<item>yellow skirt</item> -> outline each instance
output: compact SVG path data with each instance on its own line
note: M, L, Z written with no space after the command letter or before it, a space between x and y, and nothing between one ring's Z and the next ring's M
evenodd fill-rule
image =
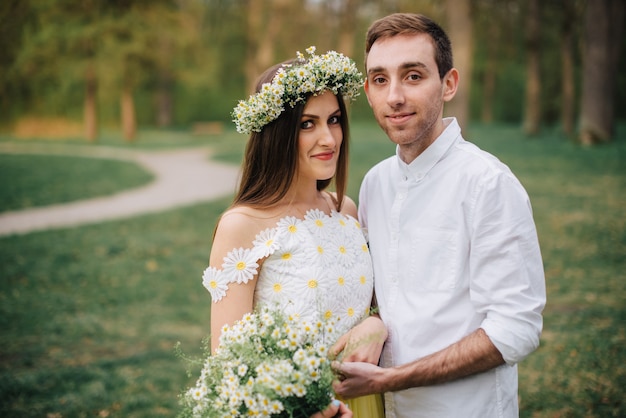
M383 396L380 394L375 394L373 395L368 395L345 401L353 413L353 418L384 418L384 409Z

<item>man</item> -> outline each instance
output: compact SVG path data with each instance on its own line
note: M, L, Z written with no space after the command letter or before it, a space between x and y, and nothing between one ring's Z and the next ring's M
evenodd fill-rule
M386 417L518 417L516 364L537 348L542 328L542 311L545 305L545 282L538 240L527 193L508 168L493 156L465 141L454 118L443 119L443 105L454 97L459 81L458 71L453 67L450 41L439 25L422 15L394 14L374 22L368 31L366 43L366 96L379 125L397 146L396 155L379 163L365 177L361 187L359 218L368 235L374 268L375 290L381 317L390 332L381 359L381 367L357 362L335 364L342 380L334 387L339 395L348 398L369 393L385 393Z

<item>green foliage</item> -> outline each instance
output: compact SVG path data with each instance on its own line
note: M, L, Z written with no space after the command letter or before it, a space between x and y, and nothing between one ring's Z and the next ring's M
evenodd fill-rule
M111 125L119 119L119 97L123 86L131 86L137 103L137 117L139 126L154 126L157 122L157 97L170 94L173 113L172 125L179 127L206 120L230 121L230 112L238 100L248 95L245 71L250 52L246 1L206 0L105 1L39 0L19 1L7 0L0 5L0 120L5 125L24 115L63 116L79 120L82 114L87 73L93 70L98 82L98 116L103 124ZM522 118L525 83L524 23L526 4L520 0L473 0L473 34L475 47L471 95L471 116L477 119L484 104L484 77L489 57L493 57L497 76L493 106L495 121L519 124ZM277 61L293 56L293 51L317 44L319 51L339 48L340 35L336 17L329 14L342 8L344 2L308 1L285 17L271 59ZM558 122L561 108L561 34L563 10L560 2L541 2L542 112L547 126ZM431 0L383 2L364 0L354 23L354 50L350 54L363 70L363 39L367 28L374 19L395 11L420 11L446 24L441 5ZM616 118L624 120L626 72L619 71L616 92ZM575 44L579 44L583 1L572 0L575 4ZM370 114L364 99L355 106L355 118ZM574 62L578 90L582 58L577 53ZM622 40L620 68L626 63L626 40ZM264 10L264 18L276 12L269 7Z
M177 358L173 350L178 340L191 358L202 356L202 341L209 333L210 296L201 288L201 274L206 265L215 221L230 199L122 221L0 239L0 336L3 342L0 358L0 415L25 417L58 416L172 417L179 411L178 394L196 380L197 368L188 377L185 364ZM548 296L541 347L519 365L521 416L530 418L626 416L623 391L626 384L625 281L626 260L625 175L626 131L621 127L616 142L592 149L578 147L552 131L528 141L515 126L472 126L466 137L499 157L513 169L530 194L544 259ZM374 124L354 123L352 133L350 195L355 198L362 175L374 163L394 152L394 147ZM231 131L213 143L232 162L240 159L243 142ZM192 142L175 135L155 137L158 148ZM66 187L78 187L84 179L72 177ZM31 170L46 178L46 171L33 164ZM123 146L111 139L111 145Z

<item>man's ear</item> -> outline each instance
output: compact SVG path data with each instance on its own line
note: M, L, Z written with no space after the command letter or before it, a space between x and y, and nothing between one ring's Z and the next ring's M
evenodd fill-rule
M451 68L448 72L444 77L443 82L443 100L446 102L450 101L455 96L459 83L459 71L455 68Z
M369 97L369 83L367 78L366 77L364 84L364 89L368 102L369 105L372 106Z

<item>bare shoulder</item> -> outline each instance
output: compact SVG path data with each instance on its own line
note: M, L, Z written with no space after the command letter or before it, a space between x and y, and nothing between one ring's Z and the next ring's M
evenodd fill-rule
M238 206L229 209L223 213L218 223L213 241L211 252L211 264L221 264L223 257L234 249L243 248L251 248L258 233L267 228L271 223L267 218L263 210L253 208L245 206Z
M264 211L247 206L237 206L229 209L223 213L219 221L216 232L216 239L220 236L224 235L229 236L234 236L233 241L241 241L241 247L246 247L250 245L258 233L267 227L267 217Z
M344 214L349 215L355 218L358 216L357 213L357 207L355 203L350 197L346 196L345 196L343 200L342 211L340 211Z
M357 217L357 207L354 201L348 196L344 195L340 213L345 215L349 215L355 218ZM337 200L337 196L335 192L328 192L334 202L338 201Z

